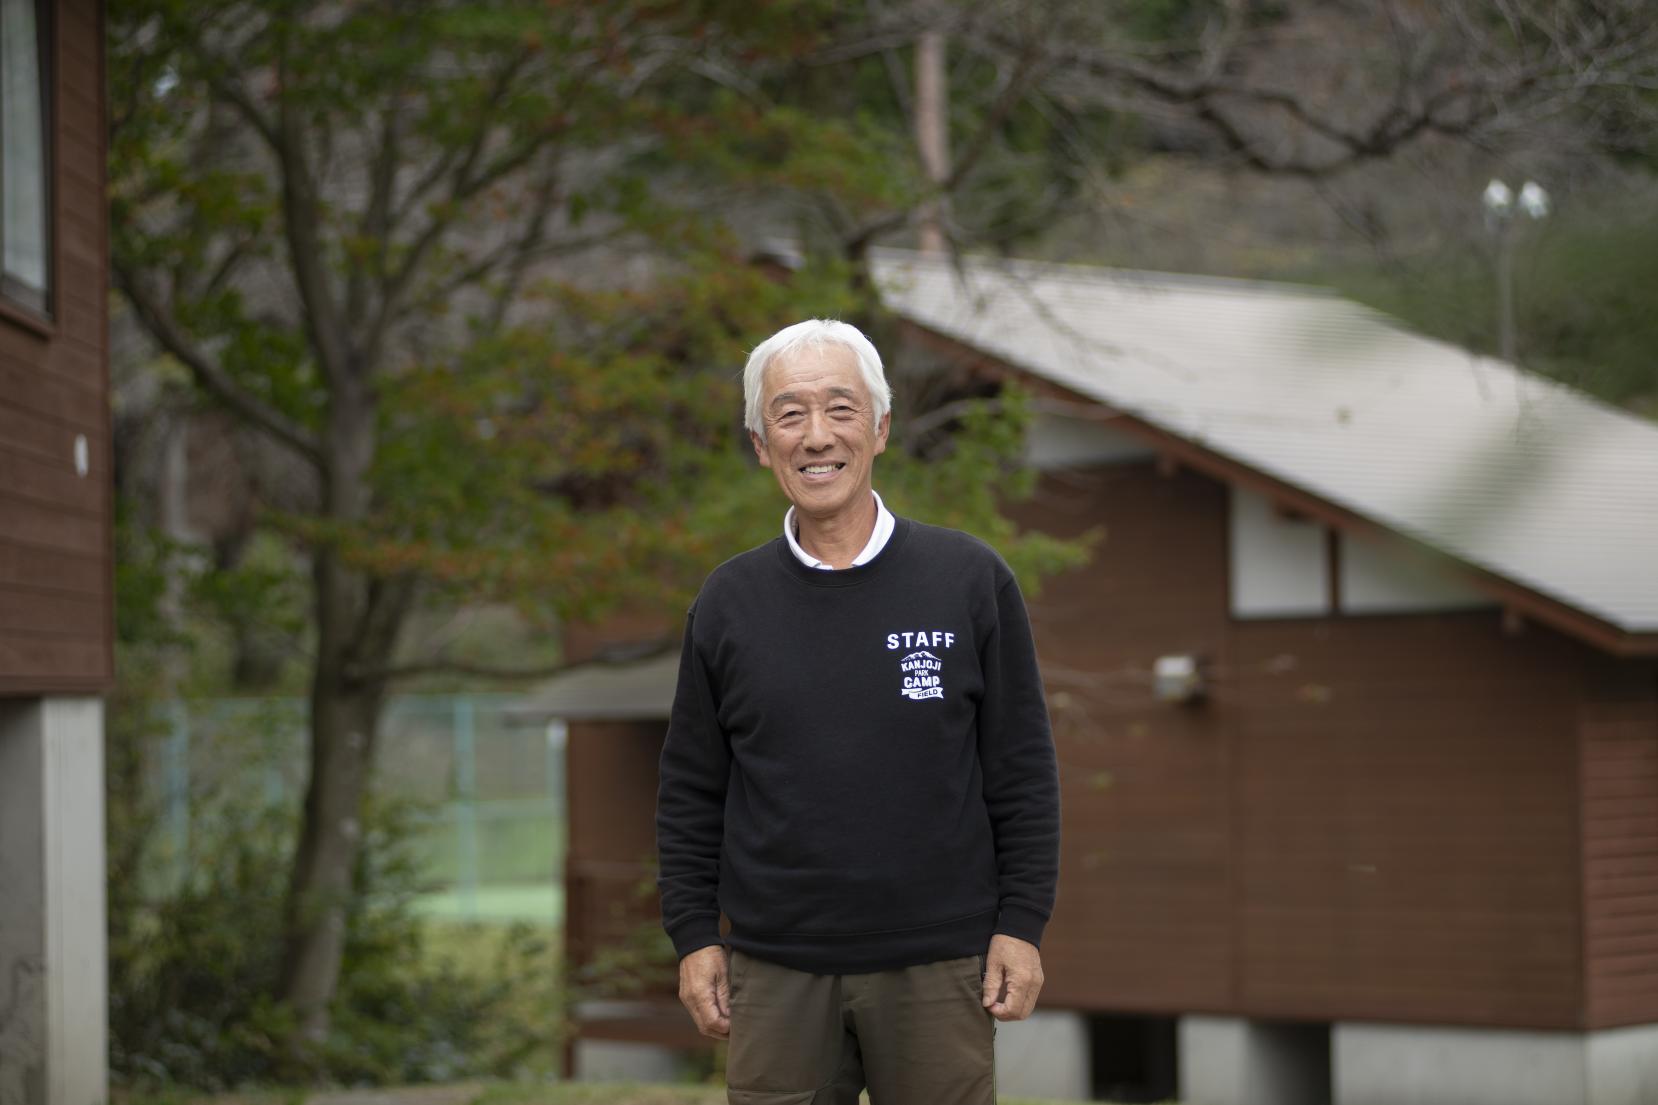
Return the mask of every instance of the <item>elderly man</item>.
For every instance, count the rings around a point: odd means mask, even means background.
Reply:
[[[867,1083],[873,1105],[942,1105],[995,1102],[994,1023],[1028,1017],[1043,982],[1038,946],[1055,899],[1060,825],[1056,759],[1027,615],[1015,578],[998,554],[976,537],[892,515],[872,488],[872,465],[888,440],[890,396],[879,355],[863,333],[844,323],[811,319],[783,329],[754,350],[744,371],[746,422],[756,454],[791,502],[780,536],[715,568],[689,610],[669,728],[661,757],[656,823],[664,926],[681,958],[679,994],[703,1035],[729,1040],[726,1069],[729,1101],[853,1105]],[[729,953],[721,942],[721,909],[730,920]]]

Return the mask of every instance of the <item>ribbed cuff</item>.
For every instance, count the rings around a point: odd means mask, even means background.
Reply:
[[[666,930],[678,956],[682,959],[690,953],[711,945],[723,944],[719,915],[698,914],[684,920]]]
[[[1028,942],[1040,948],[1040,943],[1048,918],[1032,909],[1015,904],[1009,904],[1001,908],[994,932],[1009,935]]]

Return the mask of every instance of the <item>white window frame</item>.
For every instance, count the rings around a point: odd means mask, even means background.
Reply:
[[[50,319],[52,314],[55,279],[53,213],[55,206],[53,188],[55,101],[54,44],[56,40],[55,5],[44,0],[0,0],[0,87],[0,297],[7,306]],[[34,66],[3,63],[14,47],[18,18],[27,15],[33,17]],[[39,218],[38,236],[25,243],[26,253],[16,247],[18,236],[7,233],[17,219]],[[19,128],[38,128],[38,135],[27,135],[21,147],[16,138]],[[27,95],[31,84],[35,86],[35,104],[19,103]],[[18,188],[19,173],[27,173],[28,190]],[[18,158],[28,158],[33,164],[18,165]],[[14,212],[14,204],[28,208]]]

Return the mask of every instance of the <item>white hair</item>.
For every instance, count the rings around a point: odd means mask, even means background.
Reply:
[[[837,320],[809,319],[785,327],[758,345],[750,354],[743,372],[746,428],[764,438],[765,434],[761,413],[763,380],[766,369],[775,358],[807,348],[819,349],[826,344],[837,344],[851,350],[873,403],[873,425],[877,426],[890,409],[892,394],[885,377],[880,355],[866,336],[854,326]]]

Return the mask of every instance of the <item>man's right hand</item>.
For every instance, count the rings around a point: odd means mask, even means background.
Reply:
[[[729,1039],[730,1017],[729,955],[723,945],[710,945],[685,955],[679,963],[679,998],[690,1013],[700,1033],[718,1039]]]

